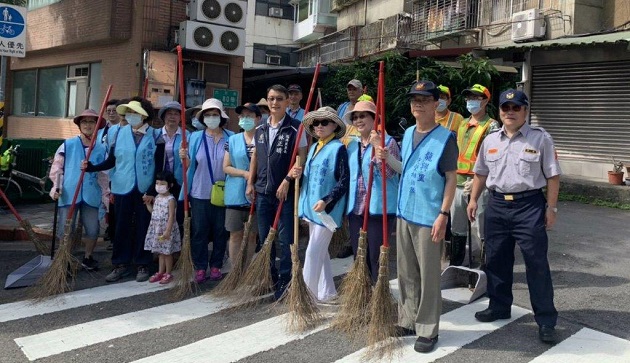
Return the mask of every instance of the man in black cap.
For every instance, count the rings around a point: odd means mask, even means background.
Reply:
[[[399,189],[397,212],[397,271],[400,290],[399,317],[400,335],[419,335],[413,348],[417,351],[424,353],[432,351],[438,339],[439,323],[442,304],[440,283],[441,255],[451,205],[455,194],[457,161],[458,152],[455,138],[449,130],[435,123],[435,111],[438,105],[439,91],[432,81],[418,81],[409,90],[411,112],[417,122],[405,132],[402,143],[402,172]]]
[[[302,90],[301,86],[296,84],[292,84],[287,87],[289,94],[289,105],[286,110],[286,113],[292,118],[297,120],[301,122],[303,119],[305,111],[300,105],[300,103],[303,97]]]
[[[487,292],[490,300],[488,309],[476,313],[475,318],[483,323],[511,317],[513,271],[515,243],[520,247],[526,267],[526,275],[534,317],[539,327],[539,337],[541,341],[552,344],[555,340],[555,327],[558,315],[553,302],[553,286],[547,257],[548,239],[546,228],[552,228],[556,219],[560,169],[551,136],[542,128],[530,126],[526,121],[528,98],[523,92],[511,89],[502,93],[500,97],[500,117],[504,125],[500,130],[487,136],[482,143],[474,169],[474,176],[470,202],[467,209],[468,219],[475,221],[478,199],[486,186],[490,195],[486,209],[485,225]],[[544,187],[548,188],[546,198],[542,191]]]

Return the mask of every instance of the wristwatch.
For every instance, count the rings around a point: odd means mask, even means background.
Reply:
[[[450,212],[448,211],[444,211],[440,210],[439,214],[440,214],[444,215],[448,217],[450,216]]]
[[[553,207],[549,206],[546,208],[550,209],[555,213],[559,212],[558,211],[558,208],[557,207]]]

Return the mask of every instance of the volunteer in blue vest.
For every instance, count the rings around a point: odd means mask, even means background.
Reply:
[[[450,209],[456,188],[457,144],[452,132],[435,123],[435,111],[438,105],[439,91],[433,82],[424,80],[415,83],[409,91],[411,112],[417,123],[405,131],[402,143],[402,172],[399,189],[397,212],[397,274],[400,288],[399,315],[400,335],[418,335],[413,348],[420,353],[432,352],[438,339],[439,325],[442,304],[440,284],[441,262],[441,255]]]
[[[462,92],[466,100],[466,107],[472,116],[462,121],[457,131],[457,141],[459,152],[457,167],[457,187],[454,201],[451,211],[451,243],[450,264],[456,266],[469,263],[465,257],[466,253],[468,226],[468,219],[466,213],[470,191],[472,187],[473,170],[480,146],[486,136],[500,128],[499,123],[487,114],[486,109],[491,96],[490,92],[484,85],[475,84]],[[486,202],[488,198],[488,192],[483,192],[479,200],[476,221],[471,227],[473,246],[473,257],[480,252],[480,242],[484,237],[484,226],[483,219]],[[477,260],[478,256],[472,259]]]
[[[290,246],[293,240],[294,179],[291,175],[290,164],[300,122],[290,117],[286,112],[289,94],[287,89],[281,85],[273,85],[267,89],[267,100],[270,110],[270,118],[257,127],[254,138],[256,145],[250,166],[250,172],[246,194],[250,200],[255,200],[259,235],[261,242],[265,240],[274,221],[279,202],[284,200],[284,204],[279,221],[279,229],[277,237],[281,253],[279,261],[279,268],[276,268],[276,254],[275,241],[271,253],[270,266],[275,285],[274,299],[280,298],[290,281],[292,268]],[[307,143],[305,132],[298,143],[300,160],[305,160]]]
[[[316,140],[310,148],[304,168],[294,166],[292,177],[296,178],[302,176],[299,204],[299,216],[308,223],[309,231],[309,240],[304,262],[303,277],[306,285],[315,298],[321,302],[327,302],[337,297],[337,292],[335,287],[328,249],[334,230],[329,229],[340,227],[346,207],[349,179],[348,155],[346,149],[339,139],[345,135],[345,125],[332,107],[323,107],[315,111],[308,113],[303,121],[304,129]],[[330,225],[331,220],[336,226]]]
[[[195,279],[198,284],[205,281],[207,277],[206,270],[210,266],[210,280],[221,280],[224,255],[229,235],[225,228],[226,214],[224,195],[225,174],[223,170],[223,162],[225,150],[224,145],[233,132],[224,129],[229,117],[225,112],[221,101],[213,97],[203,102],[201,110],[197,114],[197,118],[207,126],[206,131],[196,131],[191,135],[188,149],[180,148],[180,158],[188,158],[190,162],[187,176],[189,197],[191,209],[191,252],[196,271]],[[212,254],[208,254],[208,246],[210,239],[213,243]],[[183,201],[183,190],[179,199]]]
[[[300,103],[303,97],[302,89],[300,85],[295,84],[291,84],[287,88],[289,92],[289,105],[286,111],[290,117],[299,121],[303,121],[305,110],[301,108]]]
[[[376,109],[374,103],[367,101],[359,101],[355,106],[353,111],[346,114],[346,122],[350,122],[360,132],[360,138],[354,137],[347,145],[348,150],[350,173],[350,185],[347,210],[349,225],[350,240],[355,258],[357,254],[359,232],[363,225],[363,217],[366,207],[367,188],[370,164],[374,164],[374,174],[369,211],[367,237],[368,246],[366,256],[372,281],[376,282],[378,275],[380,248],[383,240],[383,233],[382,216],[383,212],[382,199],[382,178],[381,167],[382,159],[378,157],[372,158],[372,148],[381,149],[380,136],[374,128]],[[387,166],[386,173],[387,208],[389,231],[394,232],[400,169],[400,150],[395,139],[389,135],[385,135],[385,142],[387,154],[386,159]]]
[[[179,150],[182,142],[181,117],[182,108],[179,102],[173,101],[169,101],[162,107],[158,113],[158,117],[164,121],[164,125],[161,129],[161,135],[165,143],[165,153],[163,170],[171,172],[175,178],[175,183],[170,190],[173,195],[179,196],[183,180],[183,168],[179,154]],[[183,202],[179,202],[177,207],[176,214],[176,218],[180,232],[183,236],[183,228],[184,210]],[[190,139],[190,132],[186,131],[186,139]]]
[[[528,97],[521,91],[511,89],[501,93],[499,112],[504,127],[492,134],[483,141],[476,164],[470,203],[467,209],[468,217],[475,221],[478,202],[483,189],[487,188],[490,192],[486,213],[486,270],[488,286],[487,292],[490,300],[488,308],[475,314],[475,318],[483,323],[511,317],[513,271],[515,244],[521,249],[526,268],[526,276],[534,318],[539,327],[539,339],[548,344],[556,341],[555,327],[558,314],[553,302],[554,294],[548,259],[548,238],[546,229],[552,228],[556,220],[561,169],[557,159],[552,138],[544,129],[528,125],[526,118],[529,104]],[[541,189],[546,187],[546,197]]]
[[[247,103],[234,109],[239,116],[239,125],[244,131],[231,136],[225,146],[225,153],[223,163],[223,169],[226,175],[225,194],[226,216],[225,228],[230,234],[228,248],[229,259],[235,258],[240,250],[244,232],[244,225],[249,218],[250,202],[247,198],[246,193],[247,180],[249,179],[249,169],[254,148],[255,148],[254,135],[261,120],[261,113],[258,107],[252,103]],[[253,256],[256,245],[257,229],[257,224],[254,213],[247,248],[247,261]],[[235,261],[231,260],[233,266]]]
[[[185,113],[187,129],[191,132],[201,130],[205,130],[206,128],[205,124],[201,121],[197,119],[196,114],[201,110],[202,104],[186,109]]]
[[[85,159],[87,150],[90,144],[90,140],[97,125],[98,115],[94,110],[89,109],[84,111],[73,119],[74,123],[79,127],[80,135],[66,140],[56,151],[49,175],[53,183],[50,194],[53,200],[56,200],[59,206],[57,233],[59,239],[63,238],[64,226],[81,172],[80,166]],[[81,189],[78,195],[73,220],[73,228],[78,214],[85,230],[86,238],[84,257],[82,261],[82,267],[89,271],[98,270],[98,263],[92,256],[99,233],[99,220],[98,211],[102,204],[109,202],[109,179],[107,173],[100,172],[85,173]],[[96,142],[90,156],[90,162],[99,163],[105,160],[105,146],[100,142]],[[101,118],[101,125],[104,125],[105,120]],[[59,193],[55,192],[59,187]]]
[[[107,159],[100,164],[84,163],[88,172],[113,169],[110,174],[111,182],[111,192],[114,196],[114,205],[117,218],[112,258],[113,269],[105,278],[107,282],[114,282],[133,273],[129,268],[132,264],[136,264],[136,281],[141,282],[148,280],[149,276],[148,266],[152,261],[152,253],[144,249],[144,243],[151,216],[144,204],[152,203],[155,196],[155,175],[162,170],[164,163],[164,143],[160,130],[150,127],[147,122],[153,115],[151,103],[146,99],[136,98],[128,103],[117,106],[117,112],[122,115],[129,124],[120,128],[115,133],[115,137],[109,141],[111,146]]]
[[[349,101],[343,103],[338,107],[337,112],[339,117],[343,119],[346,113],[351,112],[358,101],[359,97],[361,97],[363,93],[363,86],[361,82],[356,79],[351,79],[347,84],[346,88]]]

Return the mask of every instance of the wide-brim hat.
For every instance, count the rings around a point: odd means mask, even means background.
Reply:
[[[259,102],[256,105],[259,107],[267,107],[265,108],[269,109],[269,106],[267,100],[265,98],[261,98]]]
[[[360,101],[355,104],[355,105],[352,111],[346,113],[343,117],[343,121],[348,124],[352,124],[352,114],[355,112],[369,112],[373,114],[374,118],[376,114],[376,106],[373,102],[367,101]]]
[[[130,101],[129,103],[125,104],[118,105],[116,108],[116,112],[121,115],[125,115],[127,113],[128,109],[130,109],[143,116],[148,117],[148,114],[146,110],[144,110],[140,102],[138,101]]]
[[[197,105],[190,108],[186,109],[185,114],[187,120],[191,120],[194,117],[196,117],[196,114],[201,110],[202,106],[203,105]]]
[[[216,109],[220,111],[220,116],[225,119],[229,118],[225,111],[224,112],[223,104],[221,101],[215,98],[210,98],[205,101],[202,105],[201,110],[197,113],[196,117],[201,121],[202,120],[202,116],[205,111],[212,109]]]
[[[103,117],[99,118],[99,114],[95,111],[91,109],[85,109],[80,115],[76,116],[73,118],[73,122],[78,126],[80,126],[80,121],[84,118],[89,117],[93,117],[97,119],[97,125],[101,128],[105,126],[105,121]]]
[[[304,116],[302,123],[305,130],[313,137],[317,138],[312,129],[312,124],[314,120],[321,120],[325,119],[330,120],[334,122],[339,126],[339,130],[336,131],[334,138],[341,138],[345,135],[346,131],[346,125],[337,114],[337,112],[331,107],[326,106],[318,109],[318,110],[310,112]]]
[[[167,110],[171,109],[176,110],[180,112],[182,111],[182,107],[180,103],[176,101],[169,101],[159,110],[158,114],[158,118],[162,120],[164,120],[164,118],[163,117]]]

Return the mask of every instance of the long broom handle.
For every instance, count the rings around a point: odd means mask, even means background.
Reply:
[[[102,122],[104,122],[103,115],[110,97],[113,86],[109,85],[99,113],[96,126],[92,134],[89,147],[86,153],[85,161],[89,161],[95,144],[98,132],[100,128]],[[82,170],[77,184],[69,211],[67,217],[67,221],[72,220],[74,213],[79,192],[80,192],[85,174],[85,170],[86,169]]]
[[[372,190],[374,175],[374,165],[373,161],[375,154],[375,149],[376,148],[372,147],[369,170],[367,187],[367,191],[364,210],[363,219],[363,223],[362,230],[366,232],[368,227],[369,209],[371,198]],[[378,125],[380,121],[380,102],[381,94],[377,92],[376,108],[376,112],[374,116],[375,120],[374,125],[374,129],[378,131]],[[360,146],[358,152],[361,153],[361,150]]]
[[[180,113],[180,118],[182,134],[181,148],[188,149],[188,143],[186,135],[186,122],[184,108],[185,108],[185,93],[184,80],[182,47],[178,44],[177,48],[178,66],[178,70],[180,101],[181,106],[183,109]],[[187,180],[188,162],[188,158],[182,159],[183,179],[184,203],[184,214],[186,218],[189,212],[188,197],[188,184]]]
[[[380,61],[379,64],[379,98],[378,96],[379,104],[380,119],[381,143],[381,147],[385,149],[385,88],[384,61]],[[382,199],[383,219],[382,223],[383,233],[383,246],[387,248],[389,247],[388,234],[387,201],[386,182],[386,169],[387,167],[385,159],[381,162],[382,192]]]
[[[315,90],[318,77],[320,70],[320,63],[317,63],[315,69],[313,78],[307,101],[305,110],[304,115],[306,115],[309,111]],[[303,125],[301,122],[297,132],[296,141],[292,153],[291,161],[289,165],[289,169],[287,172],[291,170],[294,166],[302,134],[303,134]],[[272,228],[277,229],[281,213],[283,207],[284,201],[280,201],[276,213],[274,221]]]
[[[299,180],[297,177],[294,182],[294,222],[293,220],[294,226],[294,243],[297,249],[299,241],[299,218],[298,214],[299,200]],[[299,163],[301,157],[297,156],[296,158],[296,162]]]
[[[55,200],[55,204],[53,222],[53,227],[51,245],[51,253],[50,251],[51,261],[54,257],[54,253],[56,240],[56,237],[58,218],[59,200]],[[58,173],[56,177],[56,186],[55,191],[58,195],[60,190],[61,175],[63,174]]]

